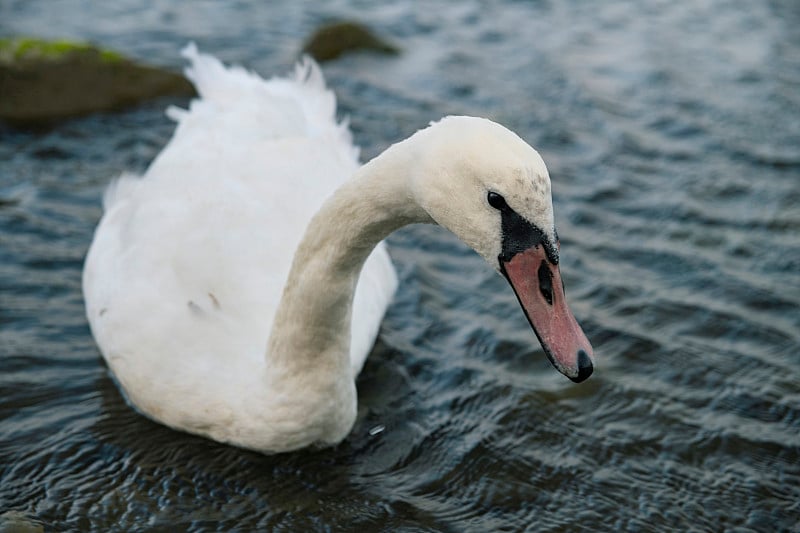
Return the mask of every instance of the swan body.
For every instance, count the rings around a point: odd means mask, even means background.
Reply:
[[[187,110],[169,109],[178,124],[174,136],[142,176],[123,175],[106,190],[103,214],[87,256],[83,278],[87,315],[95,340],[128,401],[141,413],[171,427],[265,453],[338,443],[350,432],[356,416],[355,379],[374,342],[383,316],[397,287],[396,275],[382,239],[398,227],[414,222],[437,223],[450,229],[508,278],[552,363],[572,380],[581,381],[592,372],[591,347],[563,301],[548,172],[538,153],[512,132],[486,119],[450,116],[395,145],[362,167],[346,126],[335,122],[335,98],[325,87],[319,68],[309,59],[297,66],[294,77],[265,80],[240,68],[228,68],[190,45],[183,53],[193,64],[187,71],[201,96]]]

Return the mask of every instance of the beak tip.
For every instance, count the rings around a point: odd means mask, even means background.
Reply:
[[[578,366],[578,374],[574,377],[569,377],[574,383],[581,383],[590,377],[593,372],[593,364],[591,359],[585,350],[580,349],[577,356]]]

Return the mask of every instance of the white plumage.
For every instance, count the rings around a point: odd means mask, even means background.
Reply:
[[[448,117],[396,144],[362,167],[346,126],[335,122],[335,98],[325,87],[320,69],[308,59],[297,66],[294,77],[265,80],[240,68],[228,68],[190,46],[183,53],[192,63],[187,72],[201,95],[187,110],[169,109],[169,115],[179,122],[173,137],[142,177],[124,175],[107,189],[104,212],[85,262],[83,284],[89,323],[103,355],[130,403],[145,415],[171,427],[263,452],[282,452],[313,444],[331,445],[343,440],[354,425],[357,409],[355,378],[374,342],[380,323],[398,283],[382,238],[408,223],[437,223],[450,229],[508,278],[558,370],[577,382],[591,375],[591,347],[566,306],[557,265],[549,175],[540,155],[511,131],[484,118]]]
[[[104,357],[130,400],[141,411],[174,427],[202,429],[227,418],[244,417],[266,392],[256,378],[262,368],[270,330],[295,250],[311,218],[323,202],[360,167],[347,125],[335,123],[335,96],[326,89],[320,68],[308,58],[296,66],[294,77],[265,80],[239,67],[225,68],[215,57],[200,55],[192,44],[182,52],[193,64],[186,70],[202,99],[193,101],[189,110],[169,109],[168,114],[179,123],[173,137],[142,177],[124,174],[108,188],[104,198],[104,214],[86,261],[83,282],[88,318]],[[351,361],[353,377],[360,371],[397,285],[396,274],[383,244],[374,249],[363,269],[353,306]]]

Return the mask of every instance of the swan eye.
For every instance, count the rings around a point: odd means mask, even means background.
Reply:
[[[509,207],[506,202],[503,196],[497,193],[490,191],[487,196],[487,198],[489,205],[496,209],[501,211],[509,209]]]

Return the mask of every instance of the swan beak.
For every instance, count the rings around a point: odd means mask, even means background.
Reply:
[[[501,261],[501,270],[512,286],[518,299],[548,358],[557,370],[576,383],[586,380],[593,372],[593,350],[588,340],[567,305],[559,267],[548,260],[543,246],[538,245],[517,253],[507,261]]]

